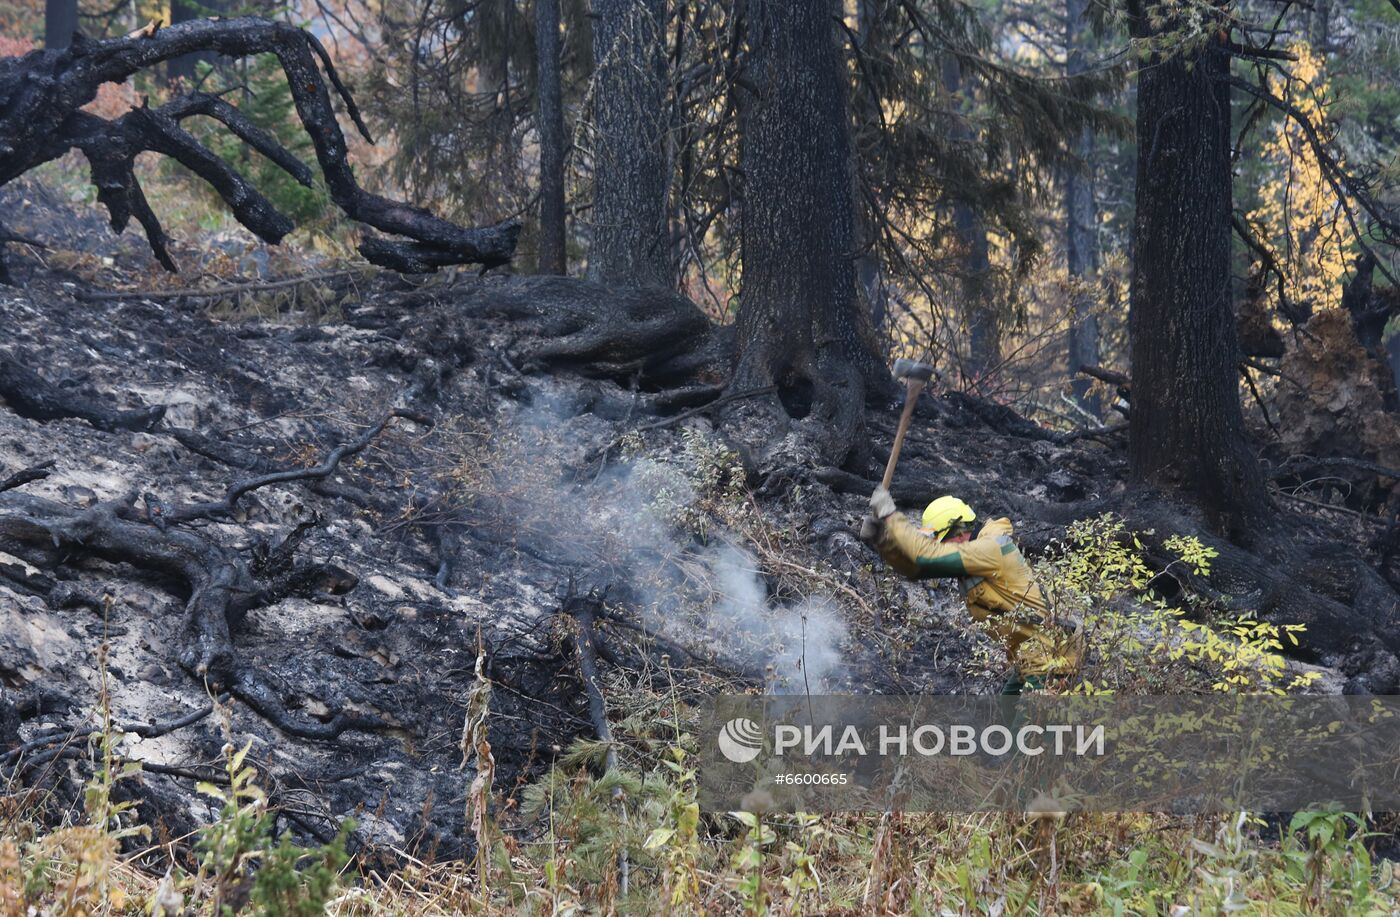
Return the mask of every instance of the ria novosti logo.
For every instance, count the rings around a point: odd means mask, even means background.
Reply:
[[[762,750],[762,731],[759,725],[751,719],[740,717],[729,720],[720,731],[717,741],[720,751],[729,761],[740,764],[747,763],[754,760]]]

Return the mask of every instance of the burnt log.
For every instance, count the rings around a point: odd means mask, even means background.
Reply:
[[[427,272],[446,265],[481,264],[485,268],[506,263],[512,258],[520,226],[511,222],[483,228],[462,228],[423,209],[367,192],[357,184],[347,157],[348,149],[332,105],[332,87],[363,137],[372,140],[354,102],[316,37],[290,25],[250,16],[224,20],[197,20],[98,42],[77,35],[69,48],[38,50],[22,57],[0,60],[0,186],[76,147],[87,157],[100,202],[107,208],[114,230],[121,231],[134,216],[142,226],[153,253],[167,270],[175,271],[166,236],[134,173],[135,158],[150,150],[182,163],[217,191],[241,223],[267,242],[278,243],[294,226],[243,177],[181,126],[182,120],[199,114],[214,119],[303,184],[310,184],[312,172],[268,133],[250,122],[235,107],[207,93],[186,94],[154,109],[144,104],[111,121],[80,110],[105,82],[121,83],[143,69],[196,52],[215,52],[234,58],[263,53],[275,54],[286,74],[299,118],[310,139],[332,200],[350,219],[403,239],[365,238],[358,247],[371,263],[407,272]],[[0,230],[0,253],[8,235]]]

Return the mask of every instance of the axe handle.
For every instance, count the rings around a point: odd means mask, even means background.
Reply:
[[[913,412],[918,396],[925,384],[922,380],[908,380],[906,384],[906,394],[903,408],[892,448],[881,483],[882,488],[888,489],[892,481],[894,472],[902,447],[905,436],[911,421]]]

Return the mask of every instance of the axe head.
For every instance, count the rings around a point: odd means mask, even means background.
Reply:
[[[931,365],[904,358],[899,358],[894,363],[892,373],[894,380],[906,382],[914,381],[927,382],[933,378],[934,370]]]

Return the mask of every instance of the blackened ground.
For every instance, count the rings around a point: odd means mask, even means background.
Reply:
[[[0,478],[52,461],[46,475],[0,494],[0,768],[12,787],[57,788],[45,798],[54,817],[76,802],[89,765],[81,733],[95,725],[103,641],[113,720],[130,728],[118,752],[148,764],[135,789],[145,819],[176,839],[215,814],[213,801],[194,792],[196,779],[218,773],[223,747],[247,744],[292,833],[327,838],[344,816],[357,818],[356,846],[370,855],[460,856],[471,846],[462,819],[472,768],[462,769],[461,734],[480,641],[493,685],[491,731],[499,787],[509,794],[592,726],[561,604],[570,584],[610,588],[600,631],[604,678],[658,679],[664,654],[683,694],[760,689],[771,680],[760,649],[727,642],[695,607],[657,604],[642,574],[665,540],[677,565],[706,563],[723,535],[653,529],[643,511],[599,500],[623,468],[674,469],[694,443],[720,440],[704,410],[680,417],[723,391],[706,358],[687,364],[678,349],[648,359],[653,338],[704,329],[674,296],[654,315],[629,290],[622,315],[600,305],[608,291],[586,284],[445,274],[422,283],[390,274],[340,274],[307,293],[250,287],[231,297],[100,296],[153,275],[140,240],[113,237],[89,210],[69,211],[36,186],[4,189],[8,225],[54,246],[42,262],[17,251],[10,259],[20,288],[0,288],[0,359],[38,376],[54,393],[115,414],[164,407],[155,424],[134,430],[75,417],[36,419],[18,402],[0,405]],[[892,438],[897,405],[867,412],[868,457],[853,467],[804,469],[756,502],[782,557],[757,550],[760,606],[787,609],[821,589],[836,617],[827,690],[899,692],[986,691],[1001,667],[951,591],[897,580],[854,535]],[[927,397],[905,447],[894,495],[909,510],[942,492],[959,493],[985,516],[1011,515],[1028,551],[1043,549],[1070,519],[1099,509],[1147,506],[1125,489],[1121,447],[1112,436],[1065,441],[996,406],[951,393]],[[227,697],[187,663],[189,581],[146,557],[97,555],[73,539],[56,546],[3,533],[38,501],[56,513],[119,512],[127,522],[185,532],[236,556],[268,598],[228,623],[235,662],[270,690]],[[220,501],[234,482],[283,469],[311,469],[397,406],[405,413],[326,477],[253,488],[228,511],[170,523],[191,507]],[[1366,675],[1388,620],[1377,611],[1378,630],[1315,655],[1353,679]],[[298,737],[349,715],[365,725],[326,739]],[[280,549],[315,578],[283,577],[273,569]],[[1165,534],[1195,524],[1153,508]],[[240,259],[256,265],[267,250],[250,243]],[[177,728],[165,728],[209,705],[213,711]],[[622,324],[626,333],[598,333],[598,322]]]

